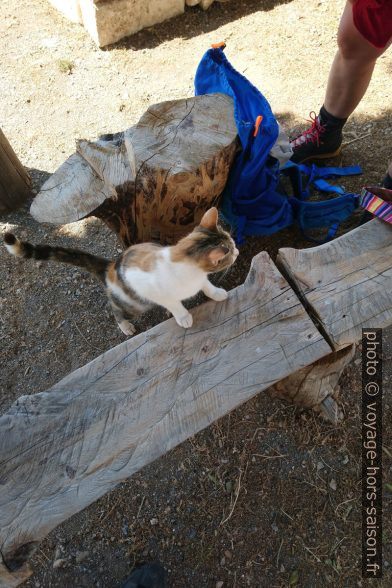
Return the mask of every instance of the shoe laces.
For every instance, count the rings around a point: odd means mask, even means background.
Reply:
[[[326,125],[322,124],[319,118],[313,110],[309,115],[311,118],[306,120],[311,123],[311,127],[302,132],[302,133],[290,142],[291,147],[295,150],[297,148],[307,143],[316,143],[318,147],[320,144],[320,136],[324,133],[326,129]]]

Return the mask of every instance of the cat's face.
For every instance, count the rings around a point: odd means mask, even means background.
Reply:
[[[232,265],[236,259],[239,253],[234,242],[229,233],[223,230],[218,224],[218,210],[214,207],[206,212],[202,218],[200,223],[190,234],[180,241],[174,249],[176,250],[175,257],[172,256],[173,261],[182,257],[197,264],[201,269],[207,273],[212,273],[222,271]]]

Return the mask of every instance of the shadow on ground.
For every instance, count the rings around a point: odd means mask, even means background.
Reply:
[[[120,49],[128,49],[137,50],[156,47],[162,43],[177,38],[189,39],[205,33],[214,31],[226,24],[256,12],[273,10],[277,6],[291,2],[292,0],[251,0],[244,2],[235,0],[227,3],[215,2],[207,11],[203,11],[199,6],[191,7],[186,7],[185,13],[164,22],[148,28],[107,47],[103,50]],[[215,41],[220,42],[222,38]]]

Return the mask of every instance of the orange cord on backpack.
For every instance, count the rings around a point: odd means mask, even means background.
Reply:
[[[264,116],[260,115],[258,116],[257,117],[255,123],[255,128],[254,132],[253,137],[256,137],[258,133],[259,129],[260,126]]]
[[[219,43],[213,44],[210,46],[214,49],[220,49],[218,48],[224,49],[226,47],[226,43],[225,42],[221,42]]]

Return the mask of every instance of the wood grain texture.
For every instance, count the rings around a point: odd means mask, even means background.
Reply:
[[[46,392],[19,398],[0,419],[0,548],[6,564],[16,570],[25,562],[29,552],[50,530],[106,493],[118,483],[256,394],[296,371],[330,353],[330,348],[307,315],[297,297],[266,254],[262,252],[254,258],[246,283],[230,292],[226,302],[208,302],[192,310],[195,326],[185,331],[171,319],[115,347],[66,377]]]
[[[392,227],[383,221],[375,219],[331,242],[320,246],[303,250],[297,250],[289,248],[280,249],[277,261],[278,266],[301,297],[309,312],[319,324],[324,334],[335,350],[339,350],[361,339],[362,327],[383,327],[392,324]]]
[[[217,203],[226,183],[237,148],[237,130],[234,119],[232,98],[222,94],[210,94],[182,100],[168,101],[151,106],[136,125],[124,133],[125,143],[133,146],[138,169],[135,190],[135,202],[129,211],[136,226],[136,240],[141,241],[157,241],[163,243],[173,243],[188,233],[200,220],[206,210]]]
[[[71,156],[46,182],[31,206],[31,214],[40,222],[65,223],[75,221],[91,214],[101,218],[118,236],[124,246],[147,241],[155,241],[165,244],[175,242],[193,229],[207,209],[216,204],[224,188],[237,148],[237,130],[234,120],[232,99],[222,94],[213,94],[155,104],[150,107],[137,124],[126,131],[95,142],[81,140],[77,142],[77,153]]]
[[[0,214],[10,211],[17,208],[23,204],[31,193],[31,180],[29,174],[20,162],[7,139],[0,128]]]
[[[78,152],[68,158],[44,184],[32,203],[29,211],[37,221],[56,224],[63,224],[76,221],[85,217],[103,202],[115,196],[113,189],[101,179],[89,164]]]

